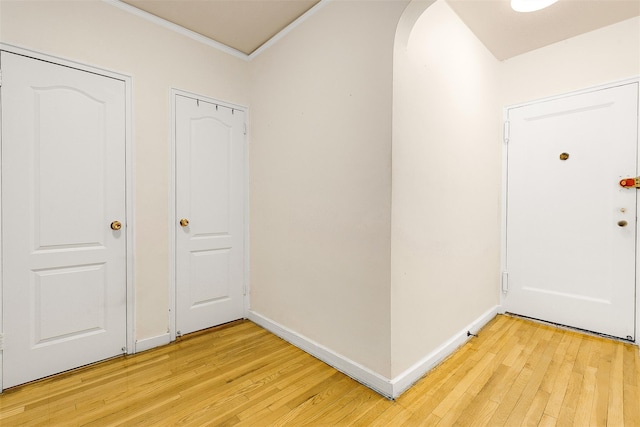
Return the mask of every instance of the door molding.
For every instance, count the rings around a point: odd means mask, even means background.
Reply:
[[[135,216],[134,199],[134,167],[133,163],[134,145],[132,126],[133,121],[132,110],[132,76],[95,66],[56,56],[51,55],[9,44],[0,42],[0,50],[56,64],[104,76],[123,81],[125,86],[125,189],[127,254],[126,255],[126,336],[127,354],[133,354],[135,350],[135,266],[134,261],[135,245],[134,220]],[[5,331],[2,322],[2,278],[0,274],[0,331]],[[0,350],[0,391],[2,391],[2,354]],[[0,257],[2,255],[0,246]]]
[[[501,217],[501,249],[500,276],[506,271],[507,259],[507,208],[508,166],[507,162],[508,158],[508,113],[509,109],[516,108],[559,99],[571,96],[584,94],[600,90],[608,89],[632,83],[637,83],[640,89],[640,75],[631,77],[564,93],[532,100],[520,103],[509,105],[503,107],[503,123],[505,123],[503,130],[502,144]],[[640,345],[640,231],[636,236],[635,293],[635,345]],[[502,278],[498,278],[498,290],[500,297],[500,313],[506,312],[505,301],[505,294],[502,289]],[[640,114],[639,112],[638,129],[636,134],[638,147],[637,154],[637,163],[638,173],[640,173]],[[640,195],[635,203],[637,203],[636,210],[640,209]]]
[[[168,221],[169,239],[169,293],[168,297],[169,327],[169,338],[171,342],[176,340],[176,294],[177,290],[176,279],[176,241],[177,237],[176,224],[176,128],[176,96],[182,96],[203,101],[220,106],[245,112],[245,120],[249,124],[249,109],[245,106],[224,101],[172,87],[170,91],[170,144],[169,169],[170,173]],[[250,305],[249,274],[249,200],[248,193],[249,177],[248,156],[249,134],[247,124],[247,132],[245,136],[243,149],[244,155],[244,169],[242,186],[244,207],[243,220],[243,243],[244,293],[243,302],[244,308],[243,317],[246,318]]]

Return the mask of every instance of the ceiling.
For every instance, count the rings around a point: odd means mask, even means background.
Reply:
[[[536,12],[524,13],[515,12],[511,9],[509,0],[447,0],[451,7],[474,33],[494,55],[497,59],[502,60],[606,26],[640,15],[640,0],[561,0],[547,8]]]
[[[548,8],[537,12],[525,13],[514,12],[509,5],[509,0],[446,0],[457,14],[494,55],[497,59],[503,60],[605,26],[640,15],[640,0],[562,0]],[[249,55],[287,26],[317,4],[320,0],[120,0],[130,5]]]

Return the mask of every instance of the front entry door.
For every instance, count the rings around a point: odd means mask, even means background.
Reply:
[[[636,189],[623,188],[618,184],[622,178],[637,176],[638,114],[638,83],[633,83],[509,109],[508,116],[510,127],[508,146],[507,217],[507,259],[508,289],[505,300],[507,311],[526,316],[631,340],[635,339]]]
[[[244,232],[244,136],[245,112],[181,95],[175,96],[176,160],[176,329],[178,334],[184,334],[242,318],[244,314]]]
[[[5,388],[121,354],[126,346],[125,136],[125,85],[123,81],[2,51],[0,59],[2,70],[2,161],[1,166],[2,210],[2,303],[4,338],[3,365],[3,384]]]

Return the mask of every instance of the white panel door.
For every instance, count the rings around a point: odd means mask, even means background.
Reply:
[[[9,387],[121,354],[126,344],[126,250],[125,231],[125,88],[123,81],[2,51],[0,59],[2,70],[2,274],[4,338],[3,367],[3,387]],[[112,221],[120,221],[122,229],[112,230]]]
[[[244,251],[244,206],[244,134],[245,112],[179,95],[175,96],[176,133],[176,272],[176,331],[181,335],[244,317],[244,271],[243,267]]]
[[[507,217],[507,253],[508,291],[505,301],[507,311],[518,314],[631,340],[635,337],[636,190],[622,188],[619,184],[620,178],[637,176],[638,84],[633,83],[509,109],[510,135],[508,146]]]

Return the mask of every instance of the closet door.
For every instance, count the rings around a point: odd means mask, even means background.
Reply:
[[[125,121],[125,85],[123,81],[2,51],[0,59],[2,70],[2,207],[2,301],[4,340],[3,363],[3,387],[9,387],[121,354],[126,346]]]
[[[245,112],[176,94],[175,102],[176,156],[176,290],[176,330],[180,335],[239,319],[244,316],[244,247],[244,142]]]

